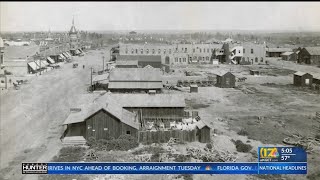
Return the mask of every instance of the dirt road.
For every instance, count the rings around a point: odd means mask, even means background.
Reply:
[[[40,76],[32,78],[28,84],[22,85],[20,90],[11,90],[7,93],[1,95],[1,105],[0,112],[1,116],[0,129],[0,142],[1,146],[0,165],[0,175],[4,175],[1,179],[23,179],[21,172],[21,162],[49,161],[58,151],[61,146],[60,137],[63,131],[63,127],[61,125],[69,113],[70,108],[81,94],[87,93],[87,88],[90,83],[90,67],[92,66],[99,71],[99,64],[102,64],[102,56],[109,57],[109,51],[105,49],[90,51],[83,57],[73,57],[73,60],[79,64],[78,68],[72,68],[72,63],[64,64],[61,69],[56,69],[48,72]],[[85,69],[81,66],[85,64]]]

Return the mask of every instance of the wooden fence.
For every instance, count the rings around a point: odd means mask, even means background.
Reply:
[[[147,144],[156,143],[163,143],[168,142],[171,137],[176,138],[178,138],[180,142],[192,142],[197,141],[196,134],[197,129],[195,129],[191,131],[185,130],[176,130],[158,131],[139,131],[139,137],[138,135],[139,142]]]

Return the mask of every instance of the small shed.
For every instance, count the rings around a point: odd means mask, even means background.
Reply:
[[[312,84],[313,76],[311,74],[298,71],[299,72],[294,73],[293,82],[294,80],[293,84],[296,86],[310,86]]]
[[[210,143],[211,139],[210,138],[210,129],[211,129],[204,121],[200,120],[196,123],[197,128],[197,132],[196,135],[199,142],[204,143]]]
[[[191,84],[190,87],[190,93],[196,92],[197,94],[198,90],[198,85],[194,84]]]
[[[260,75],[260,72],[257,70],[250,70],[250,75]]]
[[[222,88],[234,88],[235,86],[235,75],[230,72],[222,71],[217,73],[216,72],[217,78],[216,86]]]

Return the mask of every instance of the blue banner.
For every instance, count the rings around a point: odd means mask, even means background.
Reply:
[[[261,162],[259,163],[47,163],[47,174],[307,174],[307,163],[278,163],[280,162],[270,163]]]

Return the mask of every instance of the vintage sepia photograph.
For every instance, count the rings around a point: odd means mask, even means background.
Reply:
[[[0,180],[208,180],[320,180],[320,2],[160,2],[143,1],[109,2],[49,2],[2,2],[0,9]]]

